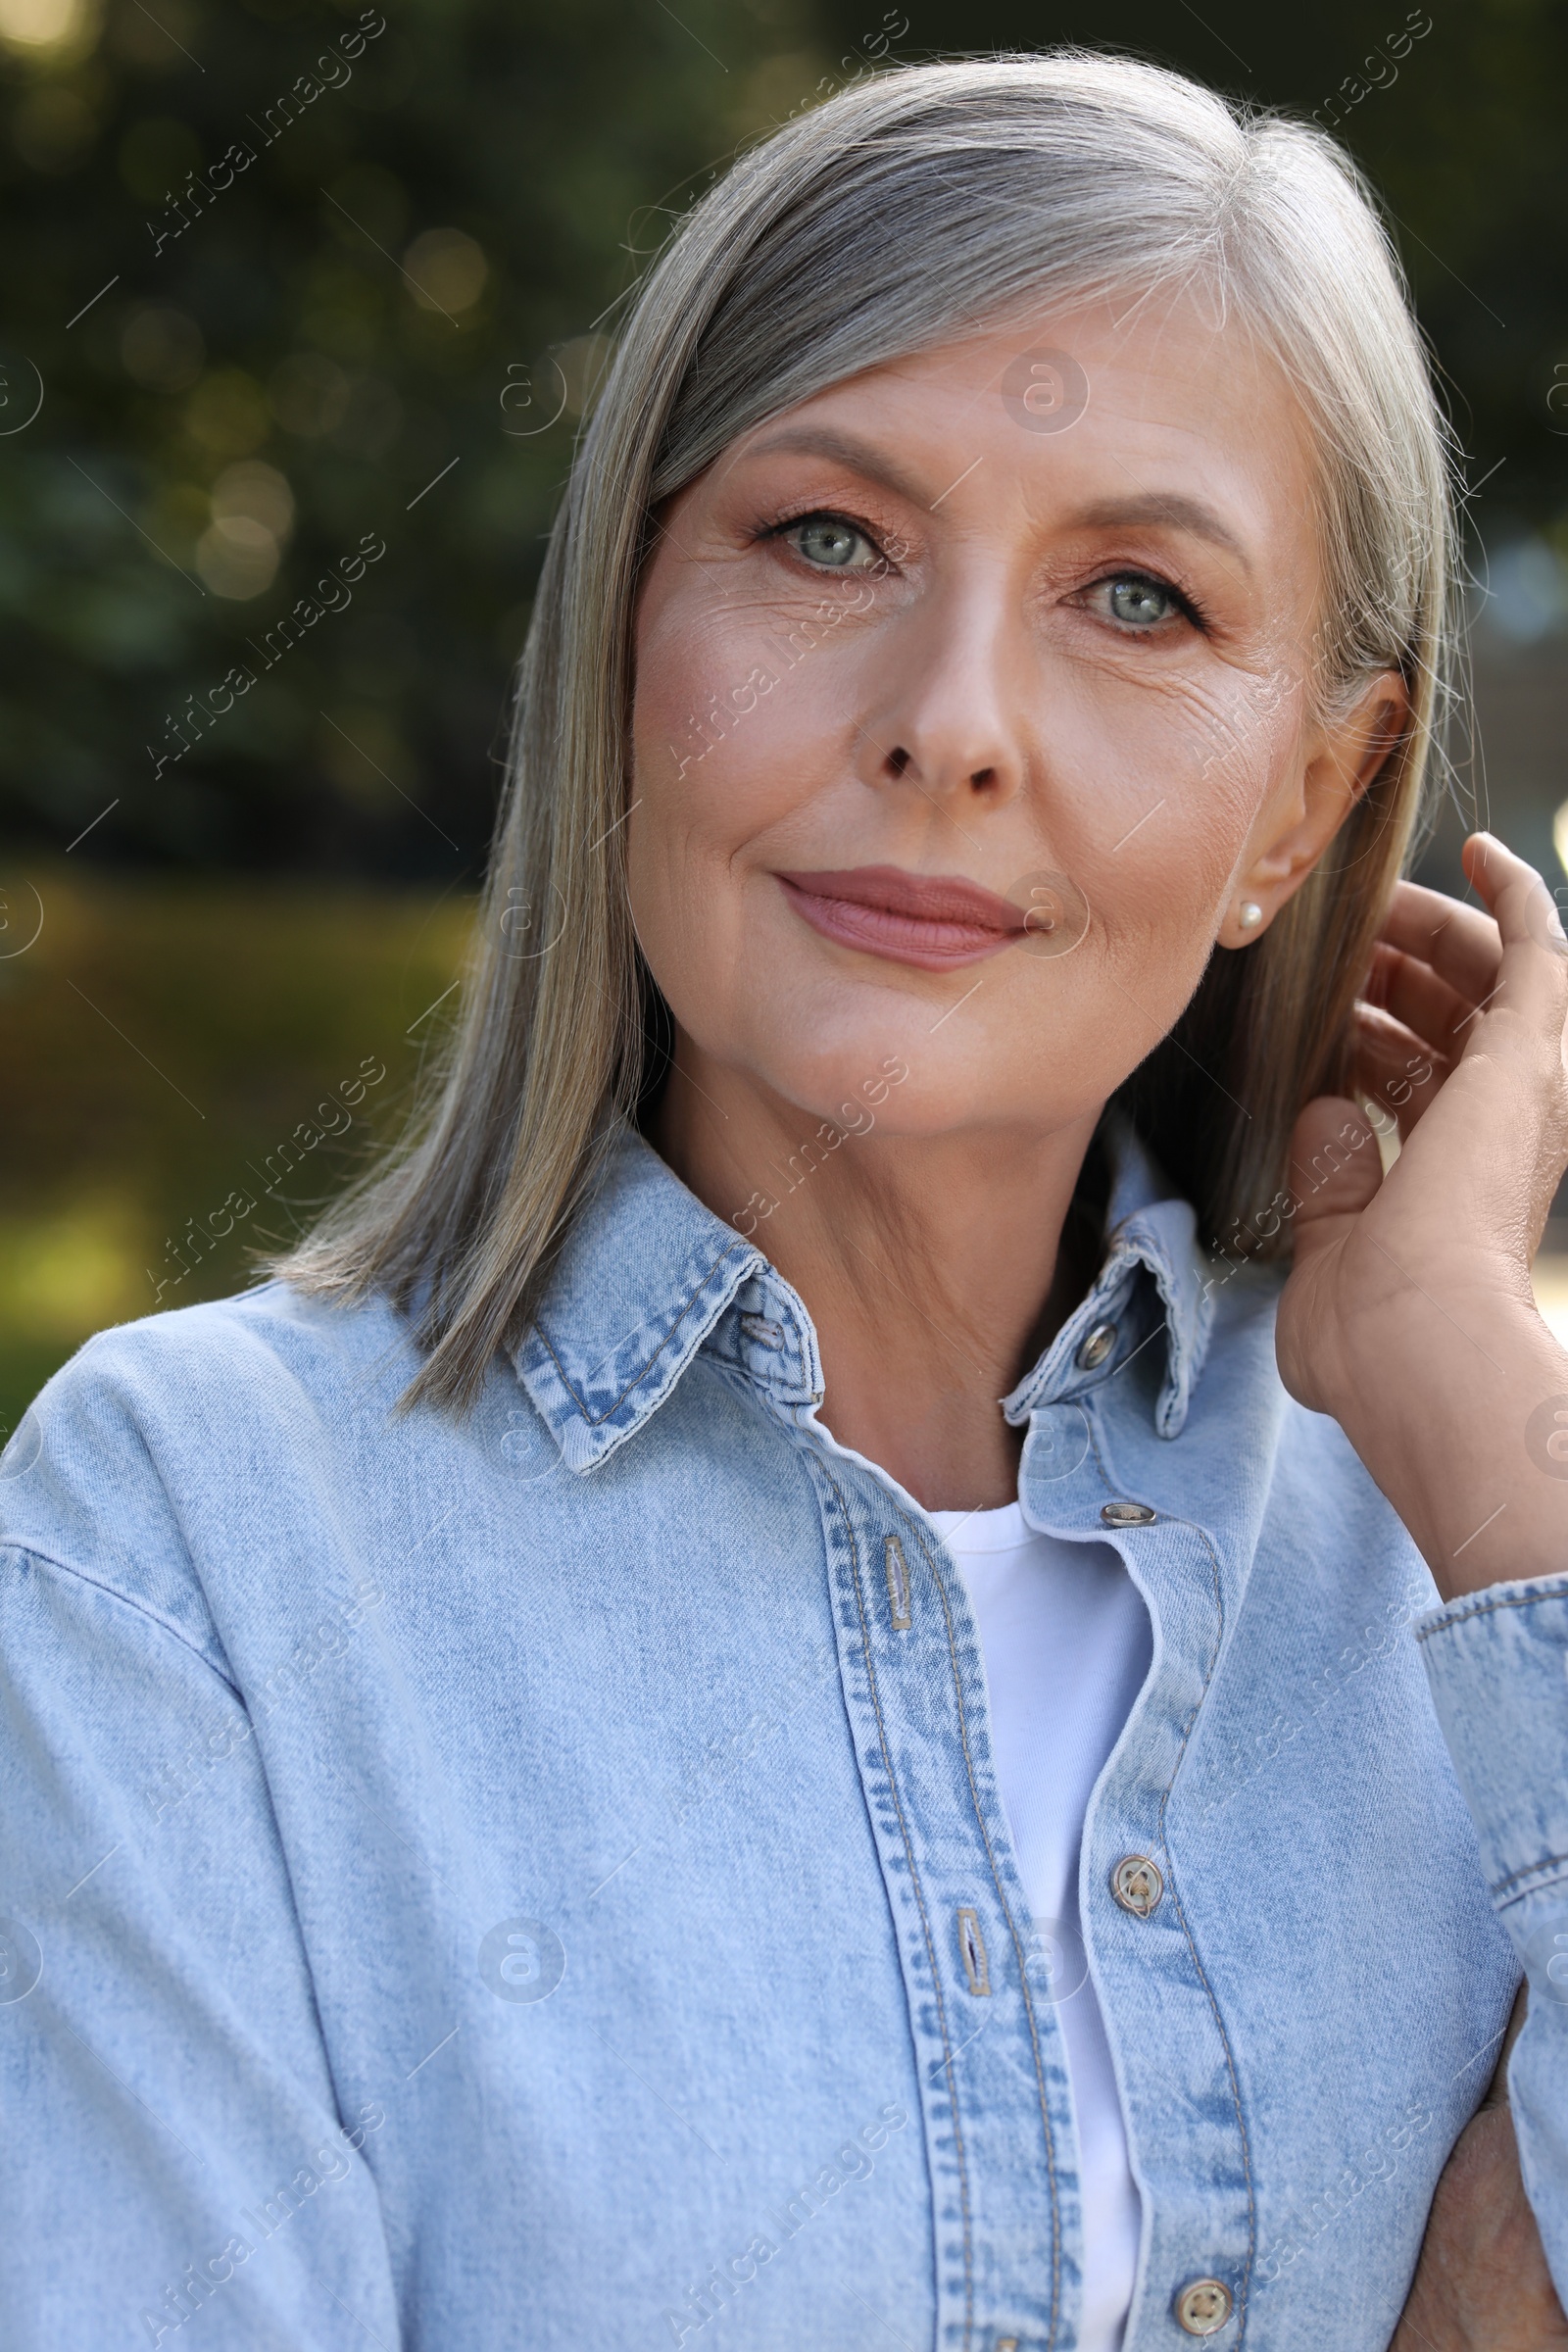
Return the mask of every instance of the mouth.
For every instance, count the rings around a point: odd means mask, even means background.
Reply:
[[[942,972],[986,958],[1025,937],[1025,909],[958,876],[926,876],[891,866],[868,866],[856,869],[781,872],[775,876],[792,907],[818,933],[843,945],[922,969]]]

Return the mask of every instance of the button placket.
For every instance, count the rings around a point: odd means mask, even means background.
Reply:
[[[943,2352],[976,2352],[1005,2336],[1041,2348],[1059,2338],[1065,2313],[1066,2252],[1079,2222],[1076,2187],[1060,2161],[1074,2143],[1060,2021],[1026,1993],[1025,1906],[1011,1862],[1004,1815],[986,1757],[984,1678],[980,1647],[961,1579],[917,1518],[890,1529],[889,1498],[869,1472],[808,1455],[819,1492],[844,1688],[905,1980],[933,2193],[938,2310],[935,2342]]]
[[[1148,1404],[1114,1378],[1082,1396],[1096,1440],[1079,1479],[1035,1490],[1035,1515],[1065,1534],[1075,1528],[1112,1542],[1143,1591],[1155,1627],[1156,1665],[1142,1696],[1138,1735],[1096,1788],[1085,1823],[1084,1926],[1110,2035],[1126,2062],[1128,2137],[1148,2152],[1157,2191],[1147,2211],[1150,2300],[1132,2320],[1128,2345],[1198,2334],[1232,2341],[1252,2245],[1252,2197],[1246,2125],[1229,2095],[1235,2080],[1223,2022],[1171,1877],[1173,1862],[1165,1846],[1165,1800],[1183,1758],[1185,1737],[1212,1671],[1223,1624],[1217,1588],[1219,1567],[1206,1535],[1184,1515],[1166,1515],[1167,1446],[1150,1423]],[[1201,2113],[1206,2123],[1176,2165],[1168,2144],[1174,2099],[1186,2120]],[[1194,2278],[1194,2258],[1206,2255],[1214,2269]]]

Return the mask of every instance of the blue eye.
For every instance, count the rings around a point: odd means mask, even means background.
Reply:
[[[1109,610],[1115,619],[1127,625],[1149,627],[1165,620],[1184,610],[1183,602],[1171,588],[1148,576],[1131,574],[1116,576],[1107,581]]]
[[[864,532],[842,517],[824,514],[808,515],[786,527],[787,535],[799,554],[808,563],[823,568],[842,569],[864,567],[879,561],[876,550]]]

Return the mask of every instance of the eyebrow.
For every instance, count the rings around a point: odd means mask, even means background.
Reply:
[[[826,429],[803,426],[783,430],[740,453],[745,458],[790,453],[822,457],[862,475],[916,506],[927,506],[922,486],[875,445],[849,434]]]
[[[1098,501],[1083,509],[1070,518],[1073,527],[1110,529],[1152,524],[1190,533],[1226,550],[1250,575],[1252,568],[1245,547],[1214,511],[1203,502],[1176,493],[1152,493]]]

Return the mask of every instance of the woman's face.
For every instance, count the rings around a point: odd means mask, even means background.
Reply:
[[[837,1117],[891,1056],[909,1070],[878,1114],[884,1129],[930,1133],[1006,1123],[1050,1132],[1090,1116],[1178,1018],[1214,946],[1254,940],[1322,852],[1401,710],[1396,679],[1332,734],[1311,720],[1312,641],[1320,592],[1308,440],[1286,381],[1234,325],[1216,329],[1193,306],[1144,307],[1122,323],[1093,308],[973,337],[844,380],[743,436],[666,508],[638,605],[629,855],[630,903],[643,950],[696,1064],[820,1117]]]

